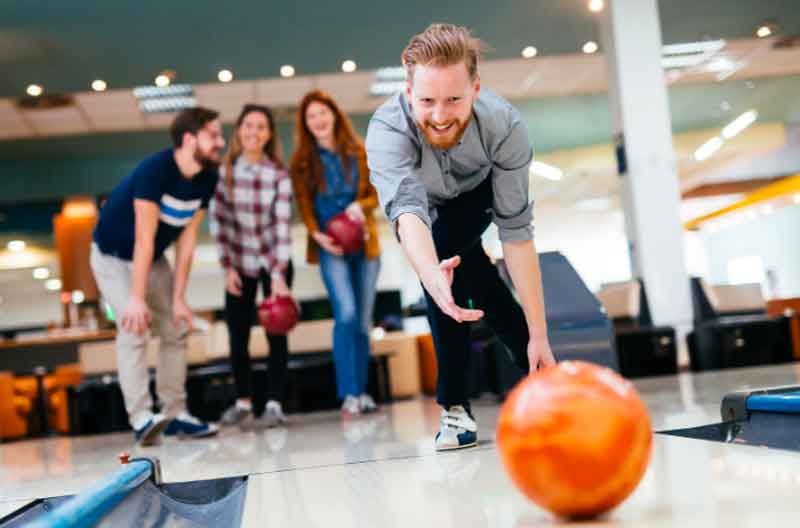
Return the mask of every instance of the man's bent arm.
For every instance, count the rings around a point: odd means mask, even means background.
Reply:
[[[153,201],[142,199],[134,199],[135,219],[135,236],[133,256],[132,287],[131,296],[144,302],[147,290],[148,278],[153,259],[155,243],[155,235],[159,220],[159,205]]]
[[[547,340],[547,327],[542,285],[541,274],[538,257],[533,240],[524,240],[522,241],[508,241],[503,243],[503,250],[505,259],[510,275],[524,312],[531,340],[538,341]]]

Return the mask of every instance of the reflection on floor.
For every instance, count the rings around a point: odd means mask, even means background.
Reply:
[[[549,525],[555,521],[545,512],[525,500],[510,484],[501,466],[493,442],[498,403],[488,397],[473,403],[482,443],[475,449],[436,454],[433,448],[433,436],[438,428],[439,409],[431,399],[406,400],[383,408],[379,414],[346,421],[332,412],[292,416],[289,426],[253,433],[227,429],[218,438],[190,441],[169,440],[157,447],[135,450],[131,453],[157,456],[162,462],[165,481],[172,482],[251,474],[245,509],[245,526],[408,526],[467,527],[472,526],[513,527]],[[800,457],[795,453],[657,435],[650,470],[634,495],[601,523],[616,526],[706,526],[715,524],[767,526],[796,517],[793,499],[800,489]],[[132,434],[125,433],[91,437],[55,438],[0,444],[0,518],[34,498],[74,493],[117,468],[117,453],[131,448]],[[681,428],[719,421],[719,403],[726,392],[752,387],[800,383],[800,364],[645,379],[636,383],[651,412],[655,430]]]

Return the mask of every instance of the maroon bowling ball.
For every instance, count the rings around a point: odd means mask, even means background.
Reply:
[[[294,300],[289,296],[278,296],[266,299],[258,306],[258,317],[261,324],[270,334],[284,335],[294,328],[299,318],[299,310]]]
[[[364,247],[364,233],[363,224],[357,221],[351,219],[343,212],[333,217],[328,223],[326,229],[326,234],[332,238],[336,244],[340,246],[345,254],[351,254],[358,253]]]

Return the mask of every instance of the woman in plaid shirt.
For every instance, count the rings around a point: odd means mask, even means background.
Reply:
[[[225,272],[225,314],[229,335],[231,361],[237,392],[237,402],[222,415],[222,423],[228,425],[273,427],[286,421],[282,408],[287,376],[288,345],[286,335],[267,335],[270,351],[266,386],[255,387],[258,393],[254,394],[248,345],[251,327],[255,319],[255,301],[259,282],[265,298],[275,295],[289,295],[293,272],[290,257],[290,227],[292,188],[290,178],[282,163],[281,149],[270,109],[260,105],[245,105],[236,122],[236,127],[220,171],[221,175],[210,209],[210,229],[220,248],[220,260]],[[254,418],[253,399],[259,404],[266,403],[261,418]]]

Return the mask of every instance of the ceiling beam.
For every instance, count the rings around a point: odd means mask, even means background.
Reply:
[[[773,184],[785,179],[785,177],[776,177],[778,178],[760,179],[755,179],[706,184],[681,193],[681,199],[699,198],[735,194],[749,193],[768,185]]]

